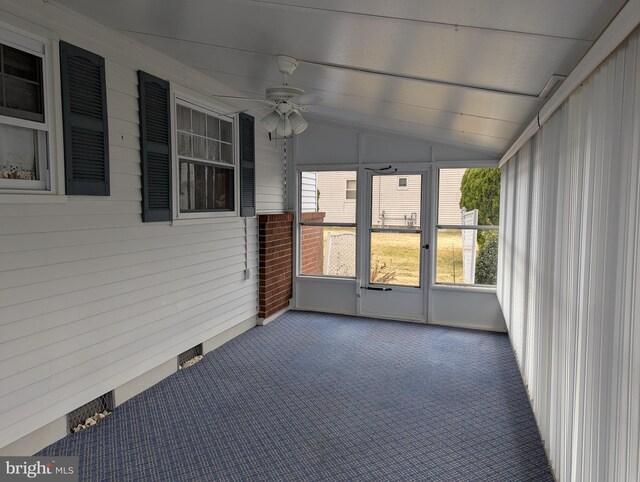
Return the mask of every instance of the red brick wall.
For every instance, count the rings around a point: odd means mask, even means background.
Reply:
[[[323,227],[305,226],[301,231],[301,265],[300,272],[303,274],[323,274],[323,253],[324,249],[323,242]],[[302,214],[302,221],[313,222],[322,222],[325,217],[325,212],[308,212]]]
[[[293,229],[293,222],[294,216],[291,212],[290,213],[276,214],[259,215],[258,219],[259,227],[259,310],[258,317],[266,318],[288,306],[292,293]]]

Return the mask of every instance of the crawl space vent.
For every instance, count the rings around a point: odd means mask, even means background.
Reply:
[[[114,410],[114,401],[113,390],[91,401],[69,413],[67,417],[69,433],[75,433],[94,425],[99,422]]]
[[[177,359],[179,369],[190,367],[199,361],[203,358],[203,347],[201,343],[184,352],[179,355]]]

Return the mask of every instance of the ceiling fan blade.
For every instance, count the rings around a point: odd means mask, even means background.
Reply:
[[[212,94],[212,97],[224,99],[231,99],[247,101],[258,102],[265,104],[271,105],[275,105],[275,103],[269,100],[265,99],[250,97],[237,96],[221,95]]]
[[[311,93],[309,94],[305,94],[298,96],[294,97],[289,101],[292,103],[302,105],[308,105],[317,104],[322,102],[322,98],[316,94]]]
[[[247,108],[240,110],[230,112],[226,112],[219,115],[227,116],[230,116],[241,113],[252,111],[271,111],[274,109],[273,108],[269,106],[264,106],[266,107],[261,107]]]

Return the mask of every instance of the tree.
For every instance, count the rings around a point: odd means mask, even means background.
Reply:
[[[478,209],[478,225],[492,225],[497,226],[499,222],[500,200],[500,188],[501,172],[499,168],[472,168],[466,170],[461,181],[461,197],[459,206],[468,210]],[[479,231],[477,240],[479,247],[476,260],[475,284],[496,285],[498,254],[498,233],[494,231]]]
[[[475,283],[485,285],[495,285],[497,278],[498,250],[498,233],[495,231],[488,231],[484,234],[485,242],[479,249],[476,262],[475,273]]]
[[[500,182],[501,174],[499,168],[470,168],[465,171],[461,183],[461,198],[459,204],[460,208],[466,208],[467,212],[478,208],[478,225],[499,225],[500,195]]]

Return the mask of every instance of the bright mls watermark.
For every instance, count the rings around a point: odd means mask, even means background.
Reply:
[[[78,457],[0,457],[0,482],[37,481],[60,482],[78,482]]]

